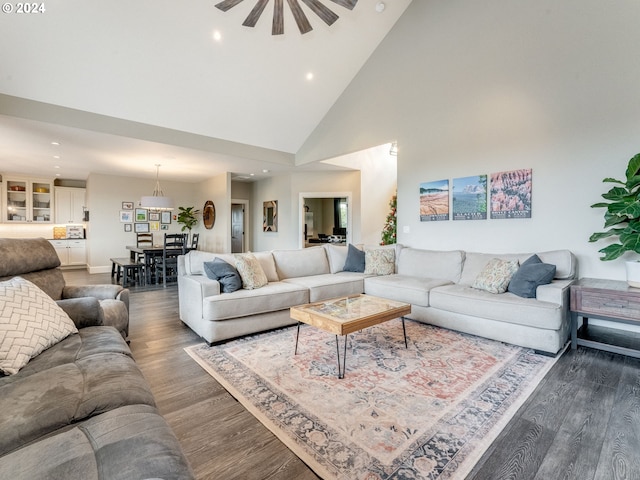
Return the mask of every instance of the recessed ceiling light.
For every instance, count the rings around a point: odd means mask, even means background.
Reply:
[[[380,13],[384,11],[386,6],[383,2],[378,2],[375,8],[378,13]]]
[[[309,81],[313,80],[314,76],[315,75],[311,72],[308,72],[306,75],[306,79]]]
[[[53,158],[56,159],[60,159],[60,156],[58,155],[54,155]]]
[[[216,41],[220,42],[222,39],[222,35],[220,31],[217,30],[213,32],[213,39]]]
[[[250,176],[254,176],[256,174],[252,173],[251,172]]]
[[[60,146],[60,143],[56,141],[52,141],[51,144],[55,146]]]
[[[60,166],[59,165],[55,165],[54,168],[56,169],[60,169]]]
[[[62,175],[60,173],[55,173],[57,174],[54,176],[59,177]]]
[[[263,169],[262,172],[264,173],[268,173],[271,171],[267,169]]]

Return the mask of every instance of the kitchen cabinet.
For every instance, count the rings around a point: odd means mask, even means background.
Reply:
[[[86,189],[82,188],[62,187],[55,187],[55,222],[59,224],[76,224],[83,223],[84,219],[84,213]]]
[[[53,208],[54,204],[53,191],[53,181],[45,179],[38,179],[22,177],[6,177],[5,182],[3,220],[7,222],[40,223],[52,223],[53,219]]]
[[[86,259],[86,239],[62,239],[60,240],[48,240],[53,246],[61,262],[61,266],[85,266],[87,262]]]

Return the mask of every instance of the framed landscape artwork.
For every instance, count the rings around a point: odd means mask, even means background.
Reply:
[[[443,180],[420,183],[420,221],[440,221],[449,220],[449,180]]]
[[[492,219],[504,219],[531,218],[532,194],[532,169],[522,169],[518,170],[500,172],[491,174],[491,196],[490,200],[491,210],[490,214]]]
[[[483,220],[487,218],[487,174],[453,179],[452,208],[452,214],[453,220]]]

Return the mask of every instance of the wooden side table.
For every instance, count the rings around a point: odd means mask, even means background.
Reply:
[[[584,278],[570,286],[571,336],[571,347],[575,350],[579,345],[634,357],[640,358],[640,350],[632,349],[585,339],[578,337],[578,316],[583,317],[583,325],[587,327],[589,318],[595,318],[612,322],[630,324],[640,326],[640,289],[630,287],[626,282],[602,279]]]

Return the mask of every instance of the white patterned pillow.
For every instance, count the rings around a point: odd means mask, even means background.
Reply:
[[[497,294],[506,292],[510,281],[513,276],[519,268],[519,264],[517,260],[510,261],[493,258],[487,264],[476,278],[472,287],[478,289],[485,290],[491,293]]]
[[[389,275],[394,273],[395,269],[395,250],[390,248],[381,248],[379,249],[369,249],[365,250],[365,269],[363,273],[373,275]]]
[[[268,281],[267,277],[261,265],[256,256],[251,253],[246,253],[244,254],[235,254],[236,263],[236,267],[241,277],[244,289],[256,289],[267,285]]]
[[[20,277],[16,277],[8,281],[0,282],[0,370],[6,374],[15,374],[29,362],[29,360],[73,333],[77,333],[77,329],[74,323],[69,317],[56,303],[53,299],[32,283]]]

